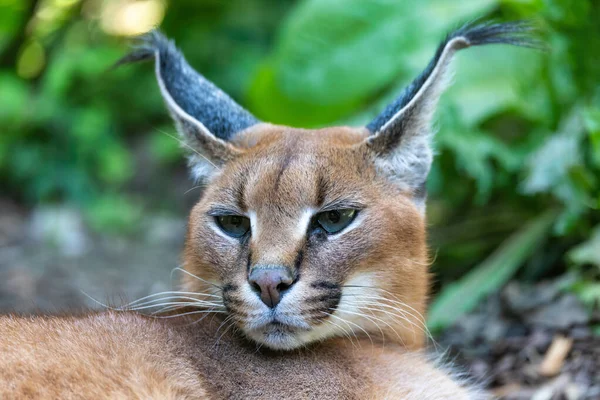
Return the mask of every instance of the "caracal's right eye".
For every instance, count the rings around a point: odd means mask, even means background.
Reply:
[[[333,234],[337,233],[341,231],[349,225],[354,219],[357,213],[355,209],[341,209],[337,210],[333,210],[327,211],[317,214],[317,221],[320,226],[329,234]]]
[[[221,216],[216,216],[215,219],[217,224],[222,231],[228,235],[235,238],[239,238],[245,235],[250,229],[250,220],[244,216],[236,215],[223,215]]]

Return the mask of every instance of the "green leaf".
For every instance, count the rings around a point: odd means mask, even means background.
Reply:
[[[570,250],[567,256],[570,261],[577,265],[582,265],[589,264],[597,266],[600,272],[600,225],[597,225],[593,231],[589,239]]]
[[[600,169],[600,106],[596,107],[591,107],[585,110],[583,114],[583,118],[585,127],[588,133],[591,146],[591,153],[593,162],[596,167]]]
[[[103,149],[97,154],[98,160],[98,173],[100,178],[105,182],[113,184],[121,184],[128,180],[134,174],[132,157],[127,148],[118,143],[114,143],[109,147]]]
[[[524,262],[536,249],[542,243],[549,232],[556,216],[555,211],[548,211],[535,219],[509,238],[489,257],[458,281],[445,287],[433,303],[429,311],[428,326],[433,331],[438,331],[453,324],[461,316],[474,309],[479,302],[489,294],[503,286]]]
[[[0,100],[0,123],[5,127],[9,124],[18,121],[23,115],[27,105],[28,95],[28,89],[24,81],[11,74],[0,71]]]
[[[494,160],[503,169],[511,171],[515,170],[519,164],[520,160],[516,153],[501,141],[487,133],[474,130],[470,131],[458,126],[450,126],[438,133],[437,140],[438,147],[452,151],[455,155],[458,168],[464,171],[477,182],[477,201],[482,204],[490,196],[495,180]]]
[[[472,128],[492,117],[506,111],[517,110],[521,116],[531,119],[543,121],[548,115],[550,106],[545,93],[538,93],[533,90],[540,86],[539,76],[542,58],[542,54],[529,49],[510,46],[485,46],[473,48],[457,54],[453,68],[456,72],[454,82],[444,97],[441,108],[445,107],[450,102],[458,110],[463,124],[467,127]],[[534,92],[533,96],[526,93]]]
[[[354,110],[387,86],[396,81],[409,81],[423,68],[432,55],[436,45],[448,30],[470,18],[485,14],[496,4],[496,0],[472,0],[450,3],[441,0],[417,1],[380,0],[376,1],[352,0],[308,0],[300,3],[284,23],[276,48],[270,60],[257,75],[249,94],[250,102],[258,115],[269,121],[286,122],[287,114],[306,115],[309,123],[333,121]],[[273,97],[288,105],[288,111],[282,118],[281,109],[257,108]],[[315,119],[312,113],[317,107],[321,115]]]
[[[558,131],[550,136],[541,146],[529,155],[527,162],[527,175],[522,185],[522,191],[526,194],[551,193],[568,207],[573,209],[585,207],[590,200],[586,190],[593,187],[595,179],[583,168],[584,160],[581,149],[585,134],[580,116],[580,110],[576,107],[564,118]]]

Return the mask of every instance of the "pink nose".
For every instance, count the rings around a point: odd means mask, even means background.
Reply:
[[[251,285],[260,297],[264,304],[271,308],[275,308],[280,301],[283,293],[291,287],[294,283],[291,273],[287,268],[280,266],[268,266],[260,267],[260,266],[252,269],[248,278]]]

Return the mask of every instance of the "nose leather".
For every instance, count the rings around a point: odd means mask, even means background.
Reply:
[[[270,266],[266,267],[256,267],[252,269],[249,275],[248,280],[253,288],[257,293],[264,304],[273,309],[281,300],[282,294],[293,285],[293,279],[291,273],[287,268],[278,266]]]

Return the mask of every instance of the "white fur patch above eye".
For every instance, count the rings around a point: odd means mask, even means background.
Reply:
[[[307,232],[310,222],[313,216],[314,216],[315,210],[311,208],[307,208],[302,212],[295,229],[295,236],[301,238],[305,236]]]
[[[250,218],[251,235],[255,237],[259,236],[259,230],[258,219],[255,211],[251,210],[250,209],[247,213],[249,220]]]

